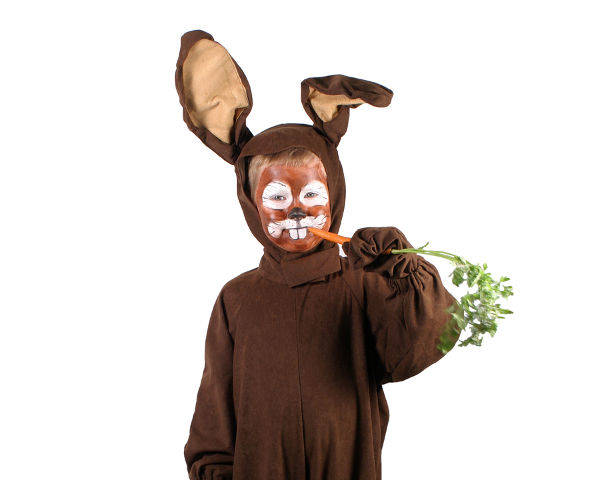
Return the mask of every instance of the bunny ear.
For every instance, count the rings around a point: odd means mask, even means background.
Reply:
[[[242,147],[253,136],[246,126],[246,118],[252,107],[252,98],[249,84],[243,72],[224,47],[215,41],[210,34],[199,30],[185,33],[181,39],[181,47],[175,77],[176,87],[183,110],[183,117],[189,129],[196,135],[211,149],[229,163],[234,163]]]
[[[317,77],[306,79],[301,83],[301,100],[305,110],[314,123],[314,127],[321,131],[337,146],[341,138],[346,133],[349,117],[349,108],[355,108],[364,103],[379,107],[384,107],[390,104],[393,92],[382,85],[367,81],[342,75],[332,75],[324,77]]]

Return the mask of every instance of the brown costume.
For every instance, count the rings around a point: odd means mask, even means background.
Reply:
[[[396,228],[360,228],[343,248],[349,257],[341,258],[336,245],[323,241],[310,251],[293,253],[282,250],[266,237],[248,187],[248,162],[253,155],[275,153],[291,147],[303,147],[317,154],[326,169],[332,215],[330,231],[338,232],[344,207],[345,183],[336,148],[347,127],[350,109],[363,103],[387,107],[393,93],[381,85],[340,75],[303,80],[301,92],[302,103],[315,125],[283,124],[253,136],[244,122],[252,106],[250,87],[244,74],[228,53],[205,32],[195,31],[184,34],[176,74],[176,84],[187,125],[206,145],[235,167],[239,200],[250,230],[265,248],[259,267],[228,281],[218,296],[207,330],[204,369],[185,453],[190,479],[249,480],[381,480],[381,452],[389,416],[382,385],[411,377],[443,357],[435,345],[450,316],[444,310],[455,300],[444,287],[435,267],[418,255],[382,255],[387,247],[404,248],[412,246]]]

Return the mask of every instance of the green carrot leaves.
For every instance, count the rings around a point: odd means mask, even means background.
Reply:
[[[480,265],[471,263],[457,255],[441,251],[430,251],[422,249],[430,242],[417,249],[411,248],[391,251],[392,254],[411,253],[425,254],[441,257],[453,262],[455,268],[451,275],[453,285],[460,286],[466,282],[468,288],[473,290],[467,292],[461,299],[453,304],[446,310],[450,315],[450,319],[441,337],[437,348],[445,354],[452,349],[458,336],[464,331],[468,331],[468,337],[460,341],[459,346],[475,345],[480,346],[486,333],[493,337],[497,330],[497,320],[504,318],[504,315],[514,313],[508,309],[502,308],[498,300],[513,295],[512,286],[503,284],[511,279],[502,275],[499,280],[495,280],[487,270],[487,264]]]

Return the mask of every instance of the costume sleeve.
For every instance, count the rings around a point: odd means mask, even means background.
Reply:
[[[189,434],[189,438],[183,449],[190,480],[231,480],[233,475],[233,460],[235,440],[236,422],[233,401],[232,383],[233,379],[233,341],[230,334],[221,292],[214,307],[208,326],[205,344],[205,364]]]
[[[443,354],[437,347],[440,337],[451,319],[451,315],[445,311],[456,299],[444,288],[436,267],[417,254],[392,255],[383,253],[387,249],[413,248],[401,231],[393,227],[359,229],[343,248],[352,267],[364,269],[362,296],[363,306],[369,326],[377,359],[375,373],[378,384],[401,381],[416,375],[441,358]],[[458,338],[458,332],[453,332],[454,343]]]

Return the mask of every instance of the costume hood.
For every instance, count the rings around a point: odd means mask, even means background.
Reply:
[[[327,175],[331,214],[331,232],[338,232],[343,214],[345,199],[345,184],[343,172],[336,148],[347,129],[350,109],[365,103],[379,107],[389,106],[393,91],[375,83],[342,75],[308,78],[301,82],[301,102],[314,125],[296,124],[284,124],[272,127],[254,136],[246,126],[246,119],[252,108],[251,89],[245,74],[223,46],[216,42],[210,34],[198,30],[183,34],[175,77],[176,87],[183,110],[183,118],[189,129],[207,146],[235,168],[239,201],[247,223],[252,233],[265,248],[265,253],[278,262],[292,260],[336,247],[333,243],[322,241],[309,252],[287,252],[269,240],[263,231],[258,212],[251,198],[248,180],[248,168],[251,157],[260,154],[273,154],[292,147],[301,147],[311,151],[321,159]]]

